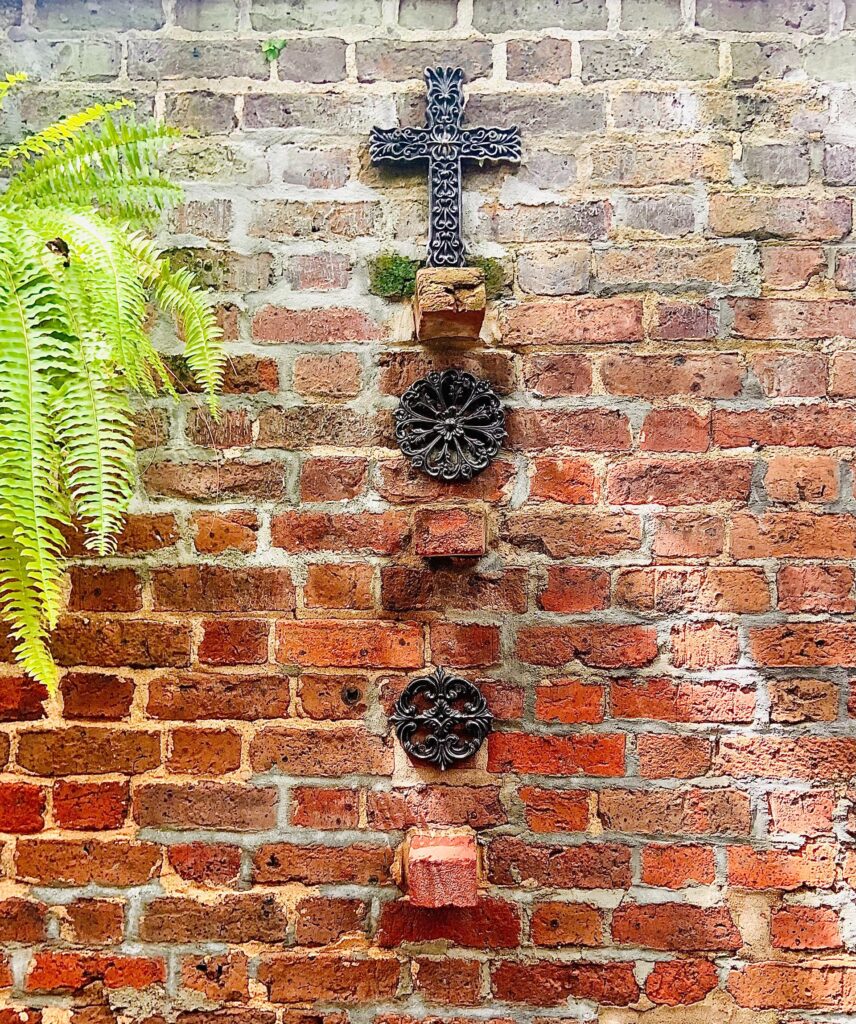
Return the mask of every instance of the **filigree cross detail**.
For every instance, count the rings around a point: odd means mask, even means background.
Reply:
[[[463,128],[462,123],[465,100],[463,93],[464,74],[461,68],[426,68],[424,74],[427,87],[426,127],[372,128],[370,142],[370,155],[373,162],[427,160],[429,171],[429,234],[427,260],[429,266],[448,267],[463,266],[465,253],[462,232],[462,160],[502,160],[519,161],[521,157],[521,136],[519,127],[502,128],[488,127]]]

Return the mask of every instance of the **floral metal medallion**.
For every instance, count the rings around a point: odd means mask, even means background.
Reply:
[[[498,452],[506,435],[504,413],[498,397],[489,383],[457,369],[448,369],[441,372],[432,372],[409,387],[401,399],[395,413],[396,425],[395,433],[401,449],[414,465],[432,477],[446,481],[468,480],[488,466]]]
[[[491,728],[493,719],[484,697],[476,686],[465,679],[452,675],[440,666],[427,676],[419,677],[410,681],[397,701],[391,718],[398,738],[407,754],[413,759],[435,765],[443,771],[475,755]]]

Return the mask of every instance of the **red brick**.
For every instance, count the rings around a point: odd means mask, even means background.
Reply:
[[[475,1006],[480,1005],[481,975],[479,962],[457,958],[430,959],[426,957],[421,957],[411,963],[415,991],[429,1003],[459,1006]]]
[[[241,893],[218,894],[217,902],[204,902],[181,896],[158,897],[145,905],[139,925],[139,935],[143,942],[162,943],[221,942],[235,944],[253,942],[280,944],[284,941],[288,924],[286,912],[271,894]]]
[[[796,557],[801,558],[847,559],[856,557],[856,517],[848,514],[821,514],[805,512],[766,513],[760,519],[744,513],[738,513],[732,521],[732,554],[735,559]]]
[[[656,557],[665,559],[714,557],[722,553],[724,546],[724,524],[722,519],[704,513],[690,512],[682,513],[661,514],[656,521],[653,545],[653,552]]]
[[[640,774],[644,778],[692,778],[707,774],[711,764],[711,740],[702,737],[678,735],[642,734],[637,738],[637,746]]]
[[[62,828],[82,830],[96,830],[120,828],[124,824],[128,807],[128,787],[126,782],[78,782],[62,780],[55,783],[53,789],[53,809],[56,822]]]
[[[272,567],[242,567],[239,571],[223,566],[203,565],[154,570],[151,580],[154,607],[158,610],[216,612],[291,611],[295,606],[295,591],[289,570]]]
[[[510,345],[559,344],[597,344],[638,341],[642,338],[642,302],[634,299],[600,299],[587,297],[573,300],[525,303],[510,310],[505,319],[504,342]]]
[[[365,677],[358,675],[322,675],[304,674],[299,678],[297,693],[303,715],[314,720],[358,720],[364,716],[367,708],[366,693],[368,682]]]
[[[693,670],[731,666],[736,665],[739,659],[739,647],[736,629],[712,621],[686,623],[673,627],[671,634],[671,663],[677,667]]]
[[[829,844],[817,843],[807,843],[802,849],[793,851],[785,849],[756,850],[748,846],[736,846],[728,848],[728,880],[733,887],[755,890],[795,890],[807,886],[814,888],[828,888],[833,885],[836,872],[835,847]]]
[[[74,943],[87,946],[96,945],[116,945],[121,943],[125,930],[124,905],[120,902],[92,899],[78,899],[64,908],[60,924],[61,933],[63,938]]]
[[[472,624],[440,623],[430,626],[430,639],[432,658],[435,663],[457,667],[479,667],[497,664],[501,661],[499,627]]]
[[[767,798],[769,812],[771,833],[793,833],[810,837],[831,834],[834,826],[833,821],[837,802],[831,789],[811,792],[797,793],[786,792],[769,794]]]
[[[415,623],[399,623],[375,621],[305,620],[298,622],[281,621],[277,627],[277,659],[280,663],[319,667],[419,668],[423,663],[423,637],[421,627]]]
[[[211,1002],[246,1002],[249,996],[248,968],[246,955],[240,952],[203,956],[184,955],[180,960],[180,983],[183,988],[199,993]]]
[[[344,501],[354,498],[364,490],[367,473],[367,460],[360,457],[306,458],[302,464],[300,474],[300,496],[302,501],[309,502]]]
[[[293,376],[293,386],[295,391],[304,396],[319,396],[336,398],[353,397],[359,394],[362,384],[362,370],[358,355],[348,352],[329,355],[306,354],[298,356],[294,363]]]
[[[198,512],[193,515],[192,520],[194,548],[199,552],[206,554],[220,554],[230,551],[250,553],[256,550],[259,522],[255,513],[243,509],[228,513]]]
[[[609,604],[610,582],[608,574],[605,570],[563,565],[548,567],[546,585],[539,590],[538,601],[539,607],[546,611],[570,613],[580,613],[605,609]]]
[[[608,393],[646,398],[665,398],[682,395],[704,398],[734,398],[740,393],[745,372],[742,360],[738,355],[718,352],[715,356],[693,355],[646,356],[610,355],[603,358],[600,363],[601,378]]]
[[[26,676],[4,674],[0,679],[0,722],[31,721],[44,718],[46,713],[43,704],[47,697],[47,690],[43,685]]]
[[[460,946],[485,949],[509,948],[518,945],[521,927],[518,908],[513,903],[483,896],[474,907],[445,907],[434,909],[415,906],[408,902],[394,901],[385,903],[381,912],[377,941],[381,947],[396,948],[403,943],[444,940]]]
[[[380,554],[394,554],[402,548],[409,534],[409,525],[405,516],[400,512],[349,514],[336,514],[305,512],[289,512],[273,517],[271,525],[271,543],[288,551],[349,551],[365,550]]]
[[[826,338],[841,335],[852,338],[856,332],[856,302],[837,300],[754,299],[743,298],[733,300],[734,318],[733,329],[735,334],[744,338],[763,340],[781,339],[785,340]]]
[[[605,829],[612,832],[675,835],[748,835],[751,823],[749,798],[742,792],[732,789],[685,788],[644,790],[630,789],[603,789],[598,795],[598,817]]]
[[[856,740],[848,737],[827,737],[806,735],[798,738],[782,736],[723,736],[719,743],[715,764],[716,774],[744,777],[762,777],[774,779],[792,779],[816,782],[846,780],[856,754]]]
[[[852,224],[850,202],[846,198],[814,199],[768,195],[741,195],[734,193],[722,193],[711,196],[709,216],[712,234],[723,236],[817,240],[837,240],[848,233]]]
[[[592,382],[592,369],[591,362],[583,356],[564,353],[551,353],[549,354],[526,354],[523,359],[523,377],[526,388],[539,397],[548,398],[590,394]]]
[[[653,1003],[675,1006],[692,1004],[700,1001],[718,985],[718,972],[715,964],[707,960],[690,959],[658,962],[646,980],[645,991]]]
[[[191,629],[189,624],[140,619],[94,619],[76,616],[63,618],[53,635],[52,650],[58,663],[65,666],[81,665],[111,667],[152,668],[167,666],[181,667],[189,664],[191,649]]]
[[[131,774],[155,768],[160,764],[160,736],[156,732],[89,726],[73,726],[63,729],[26,732],[20,736],[17,761],[22,767],[38,775],[59,776],[85,774],[103,774],[117,772]]]
[[[778,626],[751,628],[749,632],[750,653],[757,664],[769,666],[808,667],[841,666],[850,667],[856,665],[856,626],[847,622],[797,623]]]
[[[584,961],[556,962],[538,960],[533,963],[502,961],[492,969],[492,984],[494,995],[499,999],[539,1006],[561,1006],[570,998],[587,1000],[605,1005],[622,1006],[635,1003],[639,995],[639,988],[634,976],[632,963],[589,962]]]
[[[187,844],[176,843],[169,846],[167,852],[169,863],[181,878],[199,885],[214,887],[234,887],[237,883],[241,865],[241,853],[240,848],[221,843],[198,842]]]
[[[560,678],[538,685],[536,691],[535,718],[541,721],[566,724],[595,723],[602,721],[604,717],[604,689],[601,685],[586,683],[574,678]]]
[[[842,948],[842,942],[837,911],[832,908],[793,905],[774,910],[771,923],[771,943],[774,948],[790,950],[833,950]]]
[[[392,847],[383,844],[357,843],[347,847],[339,846],[300,845],[280,842],[261,845],[253,854],[253,880],[263,885],[298,882],[307,885],[344,884],[367,885],[383,885],[391,883]]]
[[[793,1010],[810,1009],[825,1009],[837,1012],[851,1010],[856,1003],[852,995],[856,977],[856,971],[846,967],[820,965],[816,967],[764,962],[747,965],[730,971],[727,987],[738,1005],[762,1010],[768,1008]]]
[[[823,249],[816,245],[767,245],[761,247],[761,265],[762,279],[770,288],[783,290],[803,288],[811,278],[822,274],[825,269],[826,261]]]
[[[658,677],[650,677],[642,679],[617,679],[612,683],[611,700],[613,716],[617,718],[646,719],[676,722],[734,722],[751,723],[755,712],[755,694],[753,689],[730,681],[695,681]]]
[[[673,409],[654,409],[646,416],[639,440],[639,448],[644,451],[665,452],[704,452],[710,447],[710,424],[708,415],[701,415],[689,409],[675,408]]]
[[[580,903],[547,902],[538,904],[533,908],[530,925],[532,941],[539,946],[553,947],[572,946],[599,946],[603,941],[603,912],[595,907]]]
[[[250,760],[255,771],[267,771],[275,767],[291,775],[304,775],[330,777],[354,773],[374,775],[392,774],[392,751],[388,741],[368,733],[361,728],[309,729],[274,725],[261,729],[250,743]]]
[[[714,853],[711,848],[692,844],[672,845],[662,845],[649,843],[642,848],[642,881],[648,885],[659,887],[678,889],[694,885],[709,885],[714,881],[715,875]]]
[[[571,513],[564,510],[554,511],[550,514],[522,510],[508,515],[502,533],[503,540],[520,548],[544,553],[556,558],[610,555],[638,549],[642,538],[640,521],[637,516],[617,513],[602,514],[593,512]]]
[[[782,408],[748,411],[715,410],[713,414],[713,444],[722,448],[736,448],[756,446],[784,446],[832,448],[856,443],[856,414],[852,410],[824,405],[789,406]]]
[[[370,826],[379,830],[405,829],[420,826],[468,826],[474,829],[481,829],[505,823],[506,813],[500,801],[498,788],[490,786],[469,786],[457,784],[453,786],[418,786],[403,790],[383,791],[370,791],[367,795],[367,819]]]
[[[323,946],[337,942],[347,936],[363,936],[367,925],[367,906],[363,901],[356,899],[334,899],[327,897],[311,897],[300,901],[297,907],[297,919],[295,929],[295,938],[298,945],[313,946]]]
[[[611,734],[576,734],[572,736],[541,736],[518,733],[494,733],[488,739],[488,770],[494,772],[513,772],[527,774],[565,776],[583,774],[599,776],[618,776],[624,773],[624,736]]]
[[[524,804],[527,823],[532,831],[536,833],[570,832],[585,831],[589,820],[589,796],[586,790],[564,790],[544,789],[532,786],[524,786],[517,792]]]
[[[749,496],[752,466],[750,462],[734,460],[708,461],[693,460],[689,461],[646,458],[640,458],[612,466],[607,474],[607,489],[609,501],[616,504],[642,505],[647,504],[680,505],[712,503],[722,501],[746,501]]]
[[[253,619],[210,619],[202,622],[203,636],[199,644],[198,655],[201,663],[214,666],[221,665],[264,664],[268,659],[268,648],[270,625],[268,621]]]
[[[61,839],[18,840],[16,847],[16,877],[20,880],[39,885],[79,886],[93,884],[118,887],[145,884],[157,875],[161,861],[161,849],[154,844],[124,840],[97,841],[90,839],[73,840]]]
[[[769,397],[820,397],[826,395],[827,358],[821,354],[792,352],[774,352],[760,353],[752,359],[752,366],[764,392]]]
[[[488,849],[489,881],[498,886],[526,886],[530,880],[540,887],[594,889],[626,888],[630,883],[630,847],[610,843],[592,843],[581,845],[526,843],[516,837],[499,837],[492,840]]]
[[[134,682],[130,678],[109,673],[79,672],[67,672],[60,684],[63,701],[63,714],[68,719],[81,719],[110,721],[126,718],[129,713],[134,693]]]
[[[423,832],[411,836],[406,854],[406,883],[408,896],[411,906],[420,908],[461,907],[475,907],[478,902],[478,854],[474,835]]]
[[[171,744],[171,751],[167,761],[167,766],[170,771],[178,773],[213,775],[231,772],[240,767],[241,753],[241,739],[239,733],[233,729],[181,728],[172,731],[170,740]]]
[[[281,344],[308,343],[313,344],[339,342],[373,341],[381,339],[382,331],[378,323],[359,310],[340,307],[330,307],[311,309],[290,309],[266,305],[254,315],[252,327],[253,338],[258,341]]]
[[[852,595],[855,572],[850,567],[839,565],[807,565],[803,566],[785,565],[779,571],[777,577],[780,610],[792,612],[827,613],[837,612],[848,613],[856,610],[856,601]]]
[[[787,456],[777,456],[769,459],[764,483],[768,496],[775,501],[789,503],[803,502],[826,503],[834,501],[838,495],[838,463],[835,458],[822,456],[809,457]]]
[[[657,655],[657,640],[654,630],[641,626],[597,625],[570,625],[566,626],[535,626],[520,630],[517,640],[517,656],[527,663],[559,667],[576,659],[590,667],[614,668],[640,667],[653,661]]]
[[[593,504],[599,495],[599,487],[594,468],[591,463],[581,459],[569,458],[550,458],[544,457],[534,459],[534,474],[530,483],[530,496],[532,500],[558,501],[568,505]]]
[[[42,951],[35,954],[27,975],[25,986],[27,991],[53,993],[80,993],[98,981],[107,989],[133,988],[142,989],[165,982],[165,965],[162,960],[151,958],[126,956],[113,953],[108,955],[59,951]]]
[[[14,896],[0,900],[0,941],[7,943],[15,942],[32,944],[42,942],[46,936],[46,907],[40,903]]]
[[[278,793],[275,788],[264,788],[236,783],[207,781],[194,783],[147,783],[136,788],[133,795],[133,817],[143,828],[191,828],[228,829],[234,831],[263,831],[275,827]]]
[[[426,557],[482,556],[486,551],[486,527],[484,513],[460,508],[442,508],[438,509],[423,509],[416,512],[413,524],[413,549],[415,554]]]
[[[513,409],[506,414],[506,426],[508,433],[507,445],[511,449],[536,452],[562,446],[586,452],[607,452],[628,450],[631,446],[629,422],[623,414],[613,410],[549,410]]]
[[[0,786],[0,832],[27,834],[39,832],[44,827],[45,793],[41,786],[22,782],[2,782]]]
[[[266,987],[271,1001],[275,1003],[310,1003],[316,1001],[352,1005],[389,1000],[395,995],[399,978],[399,962],[393,957],[361,959],[349,954],[309,954],[289,952],[261,958],[258,970],[259,981]]]
[[[620,945],[630,945],[668,951],[692,952],[709,950],[736,952],[742,945],[742,940],[729,911],[724,907],[702,907],[677,903],[637,904],[625,903],[614,911],[612,922],[613,940]]]
[[[288,717],[290,701],[288,681],[286,676],[197,672],[179,672],[159,675],[150,681],[147,714],[153,718],[169,720],[190,721],[209,719],[231,719],[252,721],[258,719]]]

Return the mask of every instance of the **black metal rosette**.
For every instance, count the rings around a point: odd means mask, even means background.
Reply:
[[[499,399],[489,383],[457,369],[448,369],[441,372],[432,372],[411,385],[403,395],[395,412],[396,428],[395,433],[401,449],[414,465],[432,477],[446,481],[468,480],[488,466],[498,452],[505,437],[505,416]]]
[[[475,755],[491,728],[493,719],[484,697],[476,686],[463,678],[452,675],[440,666],[429,675],[415,678],[409,682],[396,703],[391,719],[402,747],[411,758],[435,765],[443,771]]]

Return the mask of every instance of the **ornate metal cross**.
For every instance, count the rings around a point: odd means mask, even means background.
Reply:
[[[428,266],[461,266],[464,262],[464,247],[461,228],[461,163],[463,159],[520,161],[521,155],[520,128],[462,127],[464,100],[462,85],[464,77],[462,68],[426,68],[427,104],[426,127],[408,127],[392,129],[374,128],[371,133],[370,152],[372,161],[400,161],[427,160],[429,167],[429,219]]]

